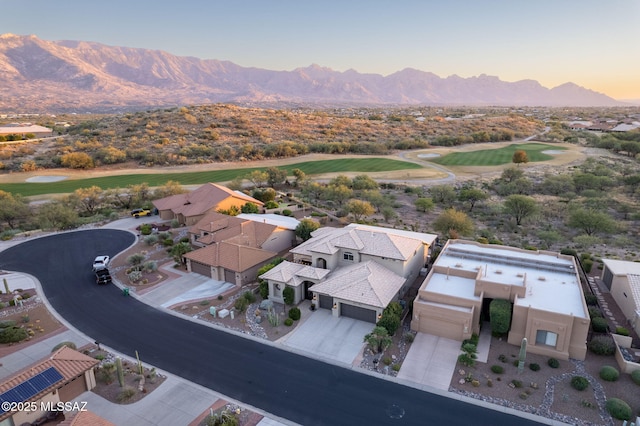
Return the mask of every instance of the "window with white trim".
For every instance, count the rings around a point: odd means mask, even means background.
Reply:
[[[556,347],[558,335],[559,334],[544,330],[538,330],[536,336],[536,344],[546,345],[547,346]]]
[[[353,253],[349,252],[344,252],[343,257],[344,260],[349,261],[354,261],[354,257]]]

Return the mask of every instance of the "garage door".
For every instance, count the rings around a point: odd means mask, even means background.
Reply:
[[[70,382],[59,388],[59,396],[61,401],[70,401],[72,400],[86,391],[86,383],[83,375],[79,377],[77,377]]]
[[[200,263],[192,261],[191,259],[191,270],[196,273],[207,276],[207,277],[211,277],[211,266]]]
[[[323,295],[319,295],[319,304],[320,308],[327,309],[332,309],[333,305],[333,298],[330,296]]]
[[[352,305],[341,303],[340,310],[340,315],[342,316],[373,323],[376,323],[376,311],[369,309]]]
[[[463,324],[454,322],[444,321],[440,319],[427,317],[420,315],[420,332],[431,334],[456,340],[463,340],[462,336],[463,334]]]
[[[236,283],[236,273],[233,271],[227,270],[225,269],[224,271],[225,281],[231,283],[235,285]]]

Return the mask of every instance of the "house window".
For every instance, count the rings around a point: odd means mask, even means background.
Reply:
[[[352,253],[350,252],[345,252],[343,255],[343,259],[349,261],[353,261],[354,259],[354,257]]]
[[[558,334],[548,331],[542,330],[538,330],[536,337],[536,344],[546,345],[548,346],[555,347],[557,343]]]

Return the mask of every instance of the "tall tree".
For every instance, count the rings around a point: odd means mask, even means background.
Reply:
[[[287,178],[287,171],[276,167],[269,167],[266,169],[267,179],[267,183],[270,187],[274,188],[278,185],[282,184]]]
[[[367,201],[352,199],[347,203],[346,208],[347,212],[353,215],[355,221],[358,222],[364,217],[370,216],[374,214],[375,210],[373,206]]]
[[[5,222],[12,230],[17,226],[19,222],[29,217],[30,211],[28,203],[21,195],[17,194],[16,195],[0,190],[0,223]]]
[[[469,211],[472,211],[476,204],[481,201],[488,199],[488,194],[480,189],[476,188],[463,188],[460,192],[458,198],[462,202],[467,202],[469,205]]]
[[[434,209],[435,205],[432,199],[427,197],[420,197],[415,200],[414,203],[415,206],[417,211],[424,212],[428,212]]]
[[[578,208],[571,213],[568,223],[570,227],[580,229],[590,236],[597,233],[613,232],[616,227],[615,221],[607,213],[598,211],[591,209]]]
[[[269,175],[264,171],[258,170],[254,170],[244,177],[248,180],[257,188],[264,186],[267,181],[269,177]]]
[[[517,225],[521,225],[522,221],[526,218],[531,216],[537,212],[537,205],[534,199],[523,195],[515,194],[507,197],[504,204],[503,208],[506,214],[514,218]]]
[[[345,201],[353,196],[353,190],[348,187],[344,185],[330,185],[328,188],[328,195],[330,199],[337,202],[340,207]]]
[[[446,210],[432,223],[435,230],[452,238],[457,238],[458,235],[469,235],[473,232],[474,226],[471,220],[465,213],[452,208]]]
[[[304,241],[306,241],[311,238],[311,233],[320,227],[319,223],[313,220],[308,218],[303,218],[297,226],[295,230],[295,234]]]
[[[515,164],[519,165],[522,163],[528,163],[529,161],[528,155],[526,151],[522,150],[516,150],[513,155],[512,158],[512,162]]]
[[[429,191],[433,200],[437,203],[447,206],[451,205],[456,198],[456,193],[454,187],[450,185],[437,185],[430,188]]]

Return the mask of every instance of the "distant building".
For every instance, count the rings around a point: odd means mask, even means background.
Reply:
[[[48,137],[53,136],[53,130],[46,127],[41,126],[37,125],[33,125],[28,123],[21,124],[17,123],[12,123],[0,127],[0,135],[4,136],[14,134],[19,136],[23,138],[28,134],[32,134],[38,137]]]
[[[227,210],[233,207],[240,208],[247,203],[253,203],[262,209],[263,203],[260,201],[240,192],[233,191],[223,186],[212,183],[207,183],[190,192],[181,194],[174,195],[153,201],[154,206],[158,209],[160,218],[164,220],[171,220],[176,219],[180,224],[191,226],[195,224],[208,213],[217,211],[222,209]]]

